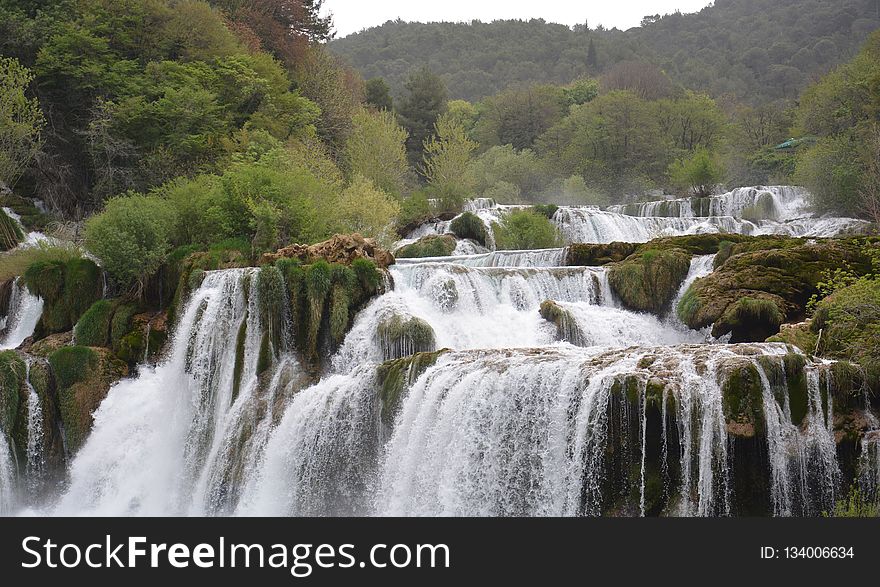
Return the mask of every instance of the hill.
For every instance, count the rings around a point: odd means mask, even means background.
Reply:
[[[869,33],[880,27],[880,0],[721,0],[697,13],[646,16],[641,26],[624,31],[584,25],[571,28],[537,19],[462,23],[410,23],[396,20],[331,42],[330,49],[347,60],[366,78],[383,77],[398,95],[409,71],[425,64],[444,78],[452,98],[475,100],[497,93],[512,84],[532,82],[565,83],[583,75],[600,75],[627,61],[649,61],[663,68],[671,78],[685,87],[756,103],[796,97],[810,82],[854,55]]]

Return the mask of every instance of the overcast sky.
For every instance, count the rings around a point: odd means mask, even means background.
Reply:
[[[429,2],[417,0],[324,0],[323,12],[333,12],[337,36],[341,37],[398,18],[408,21],[456,21],[541,18],[547,21],[573,25],[587,21],[592,29],[600,23],[608,28],[616,27],[624,30],[638,25],[644,15],[669,13],[679,10],[683,12],[696,12],[712,2],[705,0],[473,0],[434,0]]]

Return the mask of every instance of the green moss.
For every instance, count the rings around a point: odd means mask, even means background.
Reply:
[[[400,399],[404,391],[417,380],[425,370],[434,365],[439,357],[450,350],[442,349],[434,352],[417,353],[403,358],[387,361],[380,365],[377,369],[380,399],[382,404],[381,413],[382,420],[387,426],[392,424],[399,408]]]
[[[823,355],[856,363],[864,370],[866,381],[876,394],[880,394],[880,280],[863,280],[833,293],[818,304],[812,324],[812,329],[817,335],[821,332],[819,350]]]
[[[6,251],[14,248],[24,240],[24,236],[17,222],[8,215],[0,208],[0,251]]]
[[[743,297],[729,305],[713,326],[713,336],[719,337],[727,333],[731,333],[731,342],[739,342],[762,341],[777,333],[785,317],[783,312],[780,308],[782,302],[767,295],[760,297]]]
[[[788,396],[792,422],[796,425],[801,425],[808,412],[809,406],[807,382],[805,372],[806,361],[805,356],[793,353],[789,353],[783,358],[783,362],[786,378]]]
[[[93,347],[105,347],[110,346],[111,328],[111,321],[115,305],[109,300],[98,300],[81,316],[74,329],[76,344]]]
[[[351,267],[355,274],[362,290],[367,296],[371,296],[377,292],[382,282],[382,274],[371,260],[360,258],[353,261]]]
[[[111,384],[119,378],[126,375],[128,371],[125,364],[111,355],[109,351],[80,346],[68,346],[57,350],[49,355],[48,360],[56,383],[59,407],[67,444],[71,453],[75,452],[85,439],[92,426],[92,414],[106,396]]]
[[[414,317],[403,317],[396,315],[381,322],[377,328],[377,336],[383,351],[384,360],[391,360],[422,352],[433,352],[436,348],[435,334],[432,327],[422,319]]]
[[[694,290],[694,284],[690,284],[692,285],[687,289],[678,303],[676,310],[677,315],[684,324],[691,324],[694,320],[695,316],[699,313],[702,303],[699,297]]]
[[[274,360],[274,355],[272,349],[270,337],[268,333],[265,333],[261,339],[256,369],[256,373],[259,375],[269,369]]]
[[[565,265],[570,266],[601,266],[609,263],[622,261],[635,252],[639,245],[635,243],[621,242],[614,242],[605,244],[588,244],[578,243],[569,245],[566,250]]]
[[[541,205],[536,205],[532,207],[533,211],[551,220],[554,216],[558,210],[558,206],[553,204],[543,204]]]
[[[806,354],[814,354],[818,340],[817,334],[812,331],[808,322],[792,325],[782,325],[778,333],[766,339],[766,342],[779,342],[789,344],[798,348]]]
[[[232,401],[234,402],[238,395],[240,389],[242,372],[243,373],[245,348],[247,329],[247,322],[243,320],[237,334],[236,345],[236,350],[235,361],[233,369],[233,380]]]
[[[337,344],[341,343],[347,331],[350,318],[349,312],[350,302],[350,296],[346,289],[342,286],[338,284],[333,286],[330,299],[329,321],[331,338]]]
[[[759,436],[763,433],[763,385],[757,367],[750,362],[730,367],[724,376],[722,386],[722,405],[727,424],[728,433],[734,436],[749,438]]]
[[[394,255],[398,258],[417,258],[440,257],[452,255],[456,247],[457,243],[456,239],[450,235],[430,235],[421,238],[415,242],[400,248]]]
[[[21,223],[27,231],[42,231],[49,225],[51,218],[37,207],[34,200],[32,200],[12,194],[5,194],[0,199],[0,207],[5,207],[10,209],[20,217]]]
[[[646,249],[632,255],[622,262],[611,267],[608,274],[609,284],[624,306],[631,310],[661,314],[669,305],[690,270],[690,255],[683,250],[675,249],[666,250],[658,249]]]
[[[313,359],[317,357],[317,349],[321,325],[323,320],[325,304],[332,284],[330,265],[324,261],[319,261],[307,267],[305,275],[305,292],[308,310],[308,320],[306,340],[306,347],[307,355]]]
[[[85,381],[93,371],[97,369],[99,357],[92,348],[81,346],[66,346],[49,355],[48,359],[53,371],[59,389],[65,389],[77,383]]]
[[[131,303],[121,303],[116,306],[110,325],[110,336],[111,348],[115,351],[119,348],[122,338],[131,331],[133,318],[138,310],[138,305]]]
[[[103,296],[103,282],[101,269],[89,259],[77,258],[65,262],[60,260],[33,263],[25,272],[23,277],[26,285],[33,294],[42,297],[44,301],[43,314],[35,334],[36,338],[41,338],[47,334],[68,331],[93,304]]]
[[[565,341],[578,346],[583,346],[585,342],[583,334],[572,314],[554,301],[550,300],[545,300],[540,307],[539,312],[542,317],[556,326],[558,340]]]
[[[0,352],[0,433],[12,434],[21,402],[21,391],[26,372],[26,365],[15,351],[9,350]]]
[[[485,225],[479,217],[470,212],[466,212],[456,217],[450,224],[450,231],[457,237],[463,239],[472,239],[485,247],[487,235]]]

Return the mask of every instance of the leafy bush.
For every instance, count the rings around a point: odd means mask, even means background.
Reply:
[[[29,70],[21,65],[17,59],[0,56],[0,181],[10,186],[14,185],[25,168],[41,148],[40,132],[45,122],[36,98],[29,98],[24,94],[34,77]]]
[[[86,245],[102,262],[109,275],[122,287],[138,286],[138,293],[142,292],[147,279],[161,266],[171,249],[176,220],[174,208],[164,200],[154,197],[132,194],[110,200],[101,213],[89,219],[86,224]]]
[[[544,216],[528,210],[517,210],[510,213],[503,218],[500,224],[493,225],[496,248],[510,250],[551,248],[561,246],[563,240],[558,230],[553,223]]]
[[[704,148],[699,148],[689,157],[674,161],[669,169],[670,179],[675,186],[683,189],[687,189],[699,196],[705,196],[710,195],[715,185],[722,181],[724,173],[723,167],[716,157]]]

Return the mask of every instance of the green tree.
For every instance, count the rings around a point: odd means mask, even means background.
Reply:
[[[426,141],[433,135],[435,127],[441,115],[447,110],[447,94],[445,85],[440,77],[431,72],[427,67],[423,67],[411,73],[405,85],[406,93],[398,108],[399,122],[408,133],[407,148],[410,160],[415,165],[422,159],[422,148]]]
[[[102,212],[87,220],[85,231],[86,245],[100,260],[107,273],[122,287],[135,287],[138,295],[142,294],[146,280],[158,270],[171,249],[175,223],[174,208],[161,198],[132,194],[109,200]]]
[[[468,138],[463,128],[448,116],[442,115],[435,126],[435,135],[428,138],[424,145],[424,164],[423,173],[430,187],[434,190],[441,202],[441,207],[445,210],[459,210],[465,198],[471,195],[472,187],[468,172],[472,154],[478,145]]]
[[[371,181],[380,189],[390,194],[398,196],[403,193],[409,168],[406,153],[407,132],[396,122],[394,115],[384,110],[376,112],[362,108],[353,116],[353,129],[345,144],[344,156],[351,177],[360,176]]]
[[[711,194],[715,186],[722,181],[724,173],[723,168],[717,157],[701,146],[690,156],[677,160],[671,164],[669,171],[670,179],[676,187],[689,190],[697,196],[706,196]]]
[[[339,233],[359,233],[365,236],[375,238],[387,245],[393,240],[390,228],[400,213],[400,205],[397,200],[375,186],[369,179],[356,175],[349,186],[344,189],[332,202],[332,209],[326,212],[332,215],[333,231]]]
[[[17,59],[0,57],[0,182],[13,186],[27,166],[41,148],[41,131],[45,122],[36,98],[27,98],[26,91],[33,78],[29,70],[21,65]]]
[[[367,104],[379,110],[384,110],[391,111],[393,108],[393,101],[388,84],[381,78],[374,78],[366,81],[365,88],[365,100]]]

